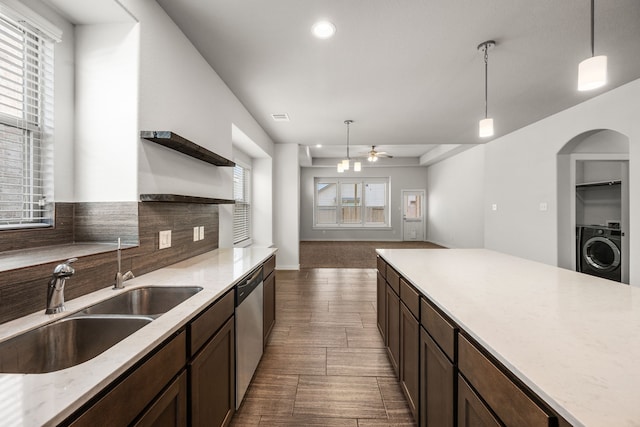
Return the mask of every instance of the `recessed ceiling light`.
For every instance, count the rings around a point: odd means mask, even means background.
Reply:
[[[315,37],[322,39],[327,39],[333,36],[336,32],[336,28],[334,24],[328,21],[317,21],[312,27],[312,32]]]
[[[316,144],[316,148],[322,148],[322,144]]]

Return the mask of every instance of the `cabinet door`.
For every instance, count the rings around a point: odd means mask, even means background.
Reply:
[[[264,326],[263,324],[264,337],[263,344],[266,346],[270,334],[275,324],[276,312],[276,295],[275,272],[272,272],[264,281],[263,285],[264,311]]]
[[[420,333],[420,364],[421,368],[420,379],[421,400],[420,405],[420,427],[454,427],[454,395],[456,377],[454,366],[425,330],[421,328]]]
[[[400,331],[400,302],[399,297],[389,285],[387,285],[386,290],[385,306],[386,320],[386,336],[385,343],[390,360],[397,378],[399,374]]]
[[[189,365],[189,371],[191,383],[191,399],[190,403],[191,425],[196,426],[228,426],[235,411],[235,350],[234,317],[231,317],[227,322],[196,356]]]
[[[401,386],[406,397],[410,408],[416,421],[418,420],[418,414],[419,402],[418,404],[419,388],[419,322],[413,315],[403,301],[400,305],[400,358],[399,375]]]
[[[501,427],[503,425],[491,412],[461,376],[458,376],[458,427]]]
[[[385,340],[386,318],[385,314],[386,286],[386,281],[382,275],[378,270],[377,277],[377,325],[382,337],[383,341]]]
[[[184,371],[179,377],[170,384],[167,388],[133,425],[136,427],[187,427],[187,377]]]

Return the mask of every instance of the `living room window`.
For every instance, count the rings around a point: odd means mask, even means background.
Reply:
[[[233,241],[234,245],[241,244],[251,239],[250,226],[251,215],[250,194],[250,179],[251,173],[250,169],[244,167],[237,164],[233,170],[233,190],[235,202],[233,216]]]
[[[389,226],[389,178],[345,178],[316,178],[314,194],[314,227],[323,228],[339,227],[344,228],[377,228]]]
[[[47,36],[46,32],[19,14],[2,7],[0,11],[0,207],[0,229],[52,226],[53,218],[51,199],[53,191],[53,73],[54,40]]]

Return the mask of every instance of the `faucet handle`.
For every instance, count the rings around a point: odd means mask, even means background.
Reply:
[[[69,265],[78,260],[76,259],[78,258],[71,258],[56,266],[53,273],[55,275],[71,275],[75,273],[75,272],[74,268]]]

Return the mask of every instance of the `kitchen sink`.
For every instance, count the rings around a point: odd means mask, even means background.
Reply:
[[[79,312],[82,314],[110,314],[133,315],[140,315],[156,317],[164,313],[204,289],[200,287],[144,287],[129,290],[123,293],[89,307]]]
[[[137,316],[72,316],[40,327],[0,343],[0,373],[17,373],[30,374],[51,372],[71,367],[86,361],[98,355],[152,321],[153,317]]]

